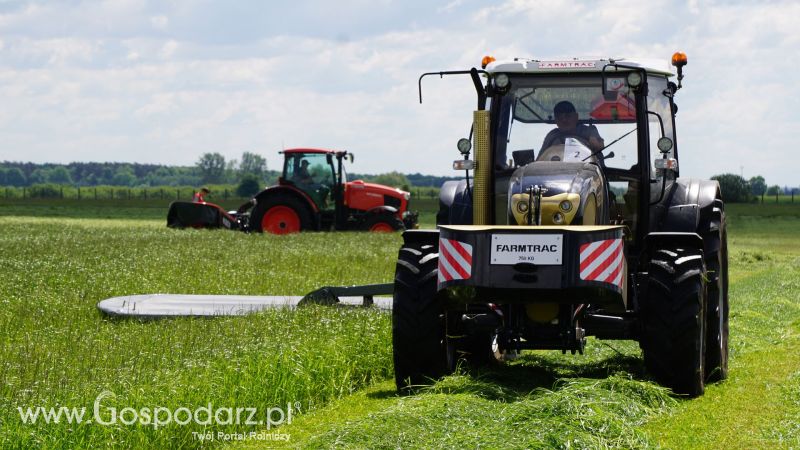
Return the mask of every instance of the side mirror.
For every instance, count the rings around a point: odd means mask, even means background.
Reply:
[[[354,155],[352,153],[348,153],[347,156],[351,164],[352,162],[353,164],[354,159]]]

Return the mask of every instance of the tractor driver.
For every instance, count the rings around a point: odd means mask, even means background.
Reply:
[[[570,137],[577,137],[584,141],[592,151],[598,151],[604,147],[604,142],[597,129],[594,125],[582,124],[578,123],[579,117],[573,104],[568,101],[561,101],[554,106],[554,115],[557,127],[549,132],[544,139],[541,149],[543,151],[551,146],[565,143],[565,138]]]
[[[308,160],[304,159],[303,158],[295,176],[296,180],[301,183],[308,184],[313,183],[313,179],[310,174],[308,168],[309,164]]]

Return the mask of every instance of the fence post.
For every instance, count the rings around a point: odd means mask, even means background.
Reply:
[[[179,200],[180,198],[180,189],[176,189],[176,200]]]
[[[78,200],[82,199],[81,198],[81,188],[79,187],[77,188],[77,192]]]

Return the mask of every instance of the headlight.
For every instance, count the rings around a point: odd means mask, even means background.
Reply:
[[[495,75],[495,84],[498,88],[502,90],[508,87],[509,83],[509,79],[507,74],[503,73],[502,73]]]
[[[561,212],[556,212],[553,216],[553,223],[556,225],[560,225],[564,223],[564,216]]]
[[[520,201],[517,205],[517,207],[518,211],[524,213],[528,211],[528,205],[526,202],[522,201]]]
[[[628,74],[627,78],[628,84],[629,86],[634,88],[638,87],[641,83],[642,81],[642,77],[640,73],[638,72],[632,72]]]
[[[408,201],[410,199],[411,195],[409,192],[403,192],[403,196],[406,201]]]
[[[570,201],[566,200],[560,202],[559,206],[562,211],[567,212],[571,211],[572,209],[572,204]]]

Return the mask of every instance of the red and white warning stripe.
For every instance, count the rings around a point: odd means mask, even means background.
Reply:
[[[610,239],[583,244],[580,248],[580,279],[590,281],[598,281],[613,284],[622,288],[624,259],[623,246],[622,239]]]
[[[446,281],[466,279],[471,278],[472,258],[472,246],[468,244],[455,240],[440,238],[439,247],[438,280],[440,284]]]

